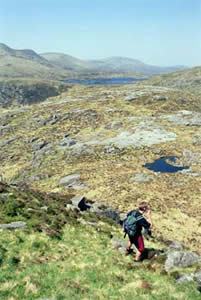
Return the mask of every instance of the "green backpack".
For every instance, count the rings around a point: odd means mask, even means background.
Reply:
[[[132,210],[134,211],[129,212],[126,219],[123,222],[123,228],[125,233],[124,238],[125,238],[127,234],[130,236],[134,236],[136,234],[137,228],[137,221],[143,218],[143,216],[141,215],[137,217],[137,212],[136,210]]]

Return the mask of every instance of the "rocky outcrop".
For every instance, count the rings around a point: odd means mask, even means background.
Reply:
[[[80,178],[80,174],[71,174],[69,175],[64,177],[60,179],[60,180],[59,184],[63,186],[77,190],[80,190],[84,188],[85,186],[86,185],[82,182],[81,182]]]
[[[48,81],[48,82],[41,80],[12,80],[0,80],[0,106],[4,107],[8,107],[12,104],[31,104],[43,101],[49,97],[56,96],[65,91],[70,87],[66,84],[54,81]]]

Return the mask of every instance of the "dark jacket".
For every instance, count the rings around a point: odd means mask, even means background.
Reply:
[[[138,236],[142,234],[141,231],[142,233],[142,228],[144,228],[147,234],[148,233],[150,236],[151,234],[150,225],[151,227],[151,225],[141,213],[137,210],[135,210],[136,212],[136,218],[140,218],[141,219],[137,220],[136,225],[137,227],[136,232],[136,236]],[[129,215],[131,212],[128,214]]]

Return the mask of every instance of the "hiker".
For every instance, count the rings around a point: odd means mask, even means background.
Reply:
[[[126,250],[128,254],[131,252],[131,248],[133,243],[137,249],[135,260],[137,262],[141,261],[142,256],[141,256],[145,248],[144,247],[144,243],[142,233],[142,228],[144,228],[147,234],[151,235],[151,229],[153,226],[151,211],[149,207],[147,202],[141,202],[139,205],[138,210],[134,210],[128,213],[127,217],[126,221],[127,220],[129,216],[134,216],[134,227],[135,225],[133,232],[126,229],[124,225],[125,235],[128,234],[129,240],[128,245]],[[146,218],[142,215],[146,214]]]

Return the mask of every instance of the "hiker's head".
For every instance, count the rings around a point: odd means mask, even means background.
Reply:
[[[149,210],[149,206],[147,202],[143,201],[139,203],[138,207],[140,211],[144,213],[148,211]]]

